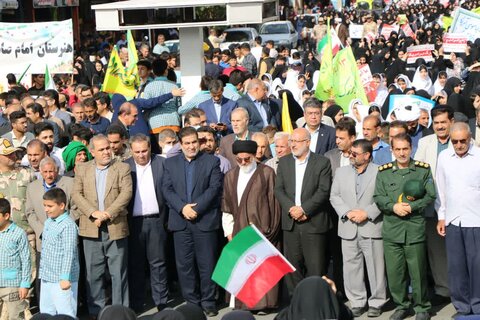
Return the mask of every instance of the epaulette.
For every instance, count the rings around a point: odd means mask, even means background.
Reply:
[[[423,168],[428,168],[431,166],[428,163],[420,161],[416,161],[414,162],[415,166]]]
[[[378,170],[381,171],[388,169],[394,168],[393,167],[393,163],[391,162],[392,163],[385,164],[378,167]]]

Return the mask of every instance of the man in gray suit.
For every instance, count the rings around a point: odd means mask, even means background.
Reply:
[[[364,275],[364,260],[366,265],[371,292],[371,296],[368,299],[368,317],[377,317],[381,315],[381,308],[387,302],[386,289],[386,281],[383,246],[381,233],[382,227],[382,216],[373,199],[376,177],[378,170],[378,166],[372,163],[372,143],[364,139],[360,139],[353,143],[350,154],[350,161],[352,165],[338,168],[334,178],[330,197],[330,201],[339,217],[338,233],[342,240],[345,292],[351,304],[352,313],[355,317],[359,317],[366,311],[367,297]]]

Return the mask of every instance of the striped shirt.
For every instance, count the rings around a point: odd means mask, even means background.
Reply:
[[[157,106],[150,111],[148,117],[148,122],[153,132],[155,129],[164,126],[181,126],[180,118],[178,112],[179,100],[176,96],[166,102]],[[148,99],[157,97],[169,93],[171,93],[172,89],[177,88],[176,84],[170,81],[165,77],[157,77],[144,88],[143,98]]]
[[[0,287],[11,287],[15,288],[19,287],[26,288],[30,288],[31,274],[31,270],[30,249],[25,231],[12,222],[9,227],[0,233]]]
[[[78,282],[79,276],[78,243],[78,228],[74,221],[69,216],[67,211],[55,219],[49,218],[45,221],[44,230],[42,234],[42,248],[39,274],[39,278],[48,282],[58,282],[62,280],[67,280],[73,282]]]
[[[211,97],[210,93],[207,89],[206,91],[201,91],[197,93],[188,101],[178,109],[179,114],[183,115],[184,114],[193,109],[198,107],[199,104],[208,100],[212,98]]]

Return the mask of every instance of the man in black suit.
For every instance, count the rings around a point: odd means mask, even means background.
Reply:
[[[335,129],[332,127],[321,123],[322,117],[322,102],[316,98],[312,97],[307,99],[304,103],[304,116],[306,123],[304,126],[309,132],[311,136],[310,147],[311,151],[317,154],[324,155],[328,151],[333,149],[336,147],[335,138]]]
[[[296,128],[291,137],[291,146],[292,154],[280,158],[277,173],[277,178],[275,188],[275,195],[282,208],[282,225],[284,245],[284,252],[286,257],[297,270],[286,276],[287,287],[291,296],[295,287],[305,277],[316,275],[321,276],[326,274],[326,265],[325,258],[328,232],[332,227],[331,218],[327,211],[332,177],[330,161],[326,158],[310,151],[310,134],[306,128]]]
[[[136,134],[130,140],[132,155],[126,162],[130,165],[133,185],[133,196],[129,204],[129,227],[130,231],[129,242],[129,278],[131,307],[137,312],[142,312],[145,300],[145,264],[149,265],[152,297],[155,304],[159,310],[165,308],[168,297],[166,250],[167,233],[164,226],[166,219],[166,209],[161,190],[163,172],[164,158],[151,154],[150,138],[143,134]]]
[[[247,84],[247,94],[237,100],[238,107],[243,107],[248,111],[249,117],[249,121],[248,130],[251,132],[259,132],[268,125],[272,125],[279,129],[281,128],[280,108],[277,103],[265,96],[267,91],[266,86],[260,79],[254,78]]]
[[[188,302],[201,306],[208,316],[214,316],[218,314],[215,303],[215,283],[210,279],[216,263],[218,231],[221,222],[220,205],[222,194],[223,176],[220,170],[220,160],[213,155],[199,152],[200,146],[197,131],[191,127],[184,127],[178,134],[182,150],[182,154],[166,159],[164,166],[164,174],[162,186],[162,191],[169,208],[168,229],[174,232],[175,255],[178,275],[183,297]],[[201,279],[197,280],[197,271]]]

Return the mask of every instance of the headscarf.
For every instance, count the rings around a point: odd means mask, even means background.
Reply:
[[[75,158],[77,154],[81,151],[85,151],[87,155],[87,159],[91,161],[92,157],[87,147],[82,143],[78,141],[72,141],[67,145],[62,153],[62,157],[64,161],[65,165],[65,170],[66,172],[72,170],[75,166]]]
[[[448,94],[448,96],[452,95],[454,92],[454,88],[463,82],[460,79],[456,77],[452,77],[448,79],[444,87],[444,91]]]
[[[311,276],[301,281],[295,289],[293,295],[290,305],[276,316],[275,320],[298,320],[302,319],[309,320],[339,319],[340,311],[339,303],[337,298],[325,280],[318,276]]]
[[[234,310],[224,315],[221,319],[222,320],[255,320],[255,318],[252,314],[251,312],[244,310]]]
[[[325,110],[324,115],[330,117],[334,123],[335,125],[337,122],[337,120],[336,122],[335,117],[341,110],[342,112],[342,108],[338,105],[331,105]]]
[[[433,95],[434,93],[432,81],[428,75],[428,71],[427,67],[424,65],[422,65],[417,68],[413,78],[412,85],[415,89],[416,91],[421,90],[425,90],[429,95]],[[423,69],[427,70],[427,77],[423,78],[420,73],[422,69]]]
[[[377,89],[377,94],[375,98],[374,102],[380,106],[382,106],[389,93],[387,87],[385,87],[384,82],[385,79],[384,78],[381,74],[379,74],[380,78],[380,84],[378,88]]]
[[[185,304],[180,306],[175,309],[175,310],[183,315],[185,319],[190,320],[207,320],[207,319],[201,307],[198,306],[194,304],[188,303]]]
[[[397,78],[396,78],[397,80],[400,79],[404,80],[406,84],[406,88],[410,88],[411,86],[411,82],[409,78],[407,78],[409,77],[403,74],[399,74]]]
[[[108,320],[112,319],[119,320],[136,320],[137,318],[134,311],[122,305],[111,305],[107,306],[101,310],[98,316],[98,320]]]
[[[348,116],[353,119],[356,123],[356,127],[355,127],[357,134],[357,139],[359,139],[363,138],[363,120],[368,114],[369,105],[363,105],[362,101],[359,99],[354,99],[350,102],[349,107],[349,109]],[[356,113],[353,106],[357,105],[356,107],[357,111]],[[357,113],[356,115],[357,112],[360,118],[360,119],[361,120],[357,119]]]
[[[443,77],[443,75],[447,76],[447,73],[444,71],[440,71],[437,76],[437,78],[433,85],[434,89],[434,95],[438,94],[438,93],[444,89],[445,88],[441,85],[439,79],[441,74]]]

